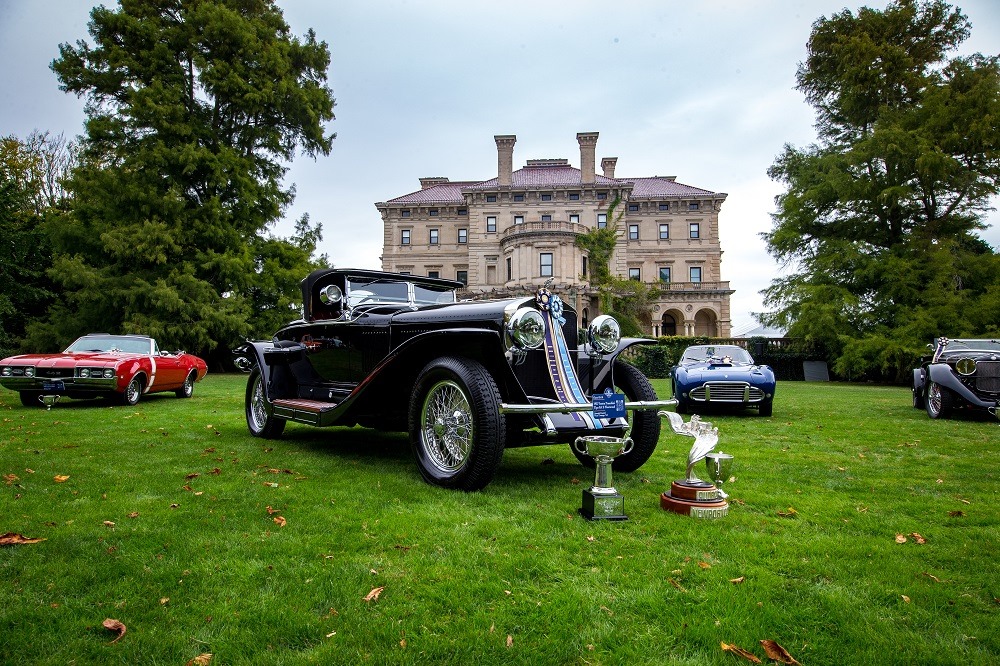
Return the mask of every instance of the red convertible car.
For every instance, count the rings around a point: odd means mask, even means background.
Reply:
[[[147,336],[128,335],[91,334],[79,338],[62,353],[21,355],[0,360],[0,386],[19,392],[21,403],[26,406],[40,406],[42,395],[56,395],[74,398],[117,397],[124,405],[135,405],[143,394],[172,391],[180,398],[190,398],[195,384],[207,374],[206,362],[200,358],[182,351],[172,352],[160,351],[155,340]]]

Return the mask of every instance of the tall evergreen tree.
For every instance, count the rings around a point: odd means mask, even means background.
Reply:
[[[334,100],[325,80],[330,51],[310,29],[302,40],[293,36],[274,0],[122,0],[118,9],[94,8],[88,29],[95,43],[63,44],[52,66],[63,89],[86,99],[86,131],[81,162],[67,185],[75,196],[72,214],[49,225],[55,252],[52,274],[65,293],[47,321],[33,330],[35,337],[65,340],[89,330],[147,333],[169,344],[222,358],[231,343],[252,331],[256,301],[249,295],[276,284],[262,273],[271,266],[260,256],[263,247],[287,242],[291,250],[316,239],[320,229],[299,225],[300,240],[284,241],[264,236],[293,199],[293,189],[281,184],[289,163],[300,149],[309,156],[328,155],[334,135],[325,133],[324,124],[333,119]],[[269,253],[305,274],[313,264],[301,252]]]
[[[908,369],[915,353],[934,336],[998,333],[997,291],[1000,287],[1000,263],[993,249],[976,235],[1000,180],[1000,67],[996,56],[947,57],[970,35],[967,17],[941,0],[897,0],[882,11],[862,7],[855,16],[849,9],[815,22],[808,44],[808,59],[797,69],[798,88],[817,112],[818,143],[801,150],[787,144],[768,172],[788,188],[778,198],[772,231],[763,234],[771,254],[791,270],[765,290],[765,304],[774,309],[764,320],[788,328],[792,335],[827,344],[837,360],[836,368],[844,374],[881,373],[895,377]]]

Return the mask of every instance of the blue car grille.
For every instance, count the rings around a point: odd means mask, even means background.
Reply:
[[[764,399],[764,394],[762,390],[743,382],[707,382],[701,386],[692,390],[689,395],[692,400],[710,402],[729,402],[733,403],[758,402]]]
[[[990,393],[1000,393],[1000,361],[978,361],[976,365],[976,371],[975,378],[977,390]]]

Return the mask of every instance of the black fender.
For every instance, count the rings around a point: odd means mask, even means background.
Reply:
[[[923,368],[917,368],[913,370],[912,385],[911,387],[914,393],[921,395],[925,392],[925,374]]]
[[[637,345],[656,345],[656,340],[641,338],[621,338],[615,350],[606,354],[600,354],[595,357],[587,353],[590,348],[589,344],[585,347],[581,346],[578,358],[578,374],[585,388],[589,388],[592,365],[595,371],[593,382],[594,392],[600,392],[613,385],[612,369],[616,358],[626,350]]]
[[[997,402],[981,400],[975,393],[962,383],[951,367],[947,363],[928,364],[927,371],[928,379],[950,390],[971,405],[987,409],[997,407]]]

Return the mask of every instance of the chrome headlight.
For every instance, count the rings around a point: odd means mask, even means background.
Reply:
[[[541,346],[544,341],[545,325],[543,317],[537,310],[530,308],[520,308],[512,316],[507,327],[508,334],[517,347],[523,349],[535,349]]]
[[[588,329],[588,337],[590,344],[599,350],[604,353],[610,353],[616,349],[621,337],[620,327],[617,321],[612,317],[608,315],[602,315],[595,318],[590,325]]]
[[[87,368],[82,368],[79,372],[79,376],[82,378],[89,378],[90,376],[90,370]]]
[[[962,358],[955,365],[956,370],[960,375],[966,376],[974,374],[976,369],[976,360],[969,358]]]
[[[8,366],[4,366],[0,371],[0,376],[7,377],[13,376],[12,375],[12,369]]]
[[[29,366],[24,368],[24,376],[27,377],[33,377],[35,373],[35,369]]]
[[[104,379],[105,378],[113,378],[115,373],[113,368],[106,368],[103,372]]]

